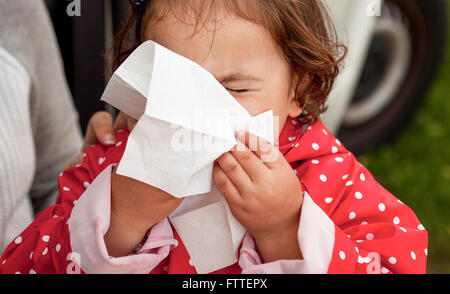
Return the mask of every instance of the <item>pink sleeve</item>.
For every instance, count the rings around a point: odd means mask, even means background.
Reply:
[[[87,273],[96,273],[113,274],[117,273],[140,274],[148,273],[160,263],[170,252],[171,246],[175,246],[177,242],[174,238],[173,233],[167,218],[152,227],[148,234],[147,239],[143,245],[138,249],[138,254],[131,255],[124,257],[113,258],[108,255],[107,249],[103,238],[109,228],[110,214],[110,192],[112,165],[109,165],[89,186],[83,195],[73,209],[68,221],[70,236],[70,242],[73,252],[76,252],[80,258],[80,264],[83,270]]]
[[[301,213],[298,238],[303,257],[303,260],[282,260],[266,264],[262,263],[257,253],[253,239],[249,235],[245,236],[240,255],[239,263],[244,273],[414,273],[426,273],[428,237],[424,228],[410,208],[401,202],[375,181],[368,171],[350,154],[344,156],[335,154],[316,160],[313,165],[305,164],[297,169],[297,173],[306,175],[301,180],[305,187],[303,207]],[[347,165],[336,166],[341,160],[336,161],[335,156],[345,157]]]

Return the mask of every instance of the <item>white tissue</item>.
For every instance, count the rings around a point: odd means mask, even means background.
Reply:
[[[102,99],[127,114],[139,120],[128,139],[126,149],[117,169],[117,173],[143,182],[163,190],[177,198],[187,197],[169,218],[182,240],[198,273],[208,273],[229,266],[237,261],[238,249],[246,230],[233,217],[226,202],[212,179],[213,164],[216,159],[233,148],[236,143],[235,133],[239,131],[247,130],[273,144],[273,112],[268,111],[253,118],[212,75],[198,64],[163,47],[152,41],[147,41],[137,48],[116,71],[106,87]]]

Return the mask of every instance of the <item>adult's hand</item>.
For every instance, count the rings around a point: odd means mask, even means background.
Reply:
[[[84,142],[80,154],[70,163],[63,169],[65,170],[82,163],[83,159],[83,152],[89,147],[98,143],[100,143],[105,146],[111,146],[117,143],[116,142],[115,131],[126,128],[131,131],[135,126],[137,122],[135,119],[121,112],[117,117],[115,122],[113,122],[113,118],[109,113],[104,111],[101,111],[94,114],[89,121]]]

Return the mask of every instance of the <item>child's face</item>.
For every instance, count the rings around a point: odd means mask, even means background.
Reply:
[[[225,87],[250,114],[254,116],[269,110],[273,110],[275,116],[279,117],[279,131],[280,133],[288,117],[296,117],[301,114],[301,109],[294,100],[294,92],[291,83],[293,78],[290,74],[290,69],[288,64],[284,59],[281,51],[263,27],[242,19],[231,16],[224,16],[218,21],[214,31],[214,24],[209,24],[193,35],[194,26],[180,21],[172,16],[168,16],[165,20],[155,25],[149,25],[146,34],[146,39],[152,40],[173,51],[197,63],[213,74],[216,79]]]

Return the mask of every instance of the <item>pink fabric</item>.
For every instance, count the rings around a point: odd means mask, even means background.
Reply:
[[[111,198],[110,200],[111,173],[113,165],[110,165],[91,183],[82,196],[77,202],[68,221],[72,250],[79,254],[81,266],[86,273],[148,273],[162,261],[169,254],[171,246],[175,246],[178,242],[173,238],[173,233],[167,220],[166,219],[152,227],[149,231],[147,240],[139,251],[140,254],[116,258],[109,257],[103,237],[109,228]]]

